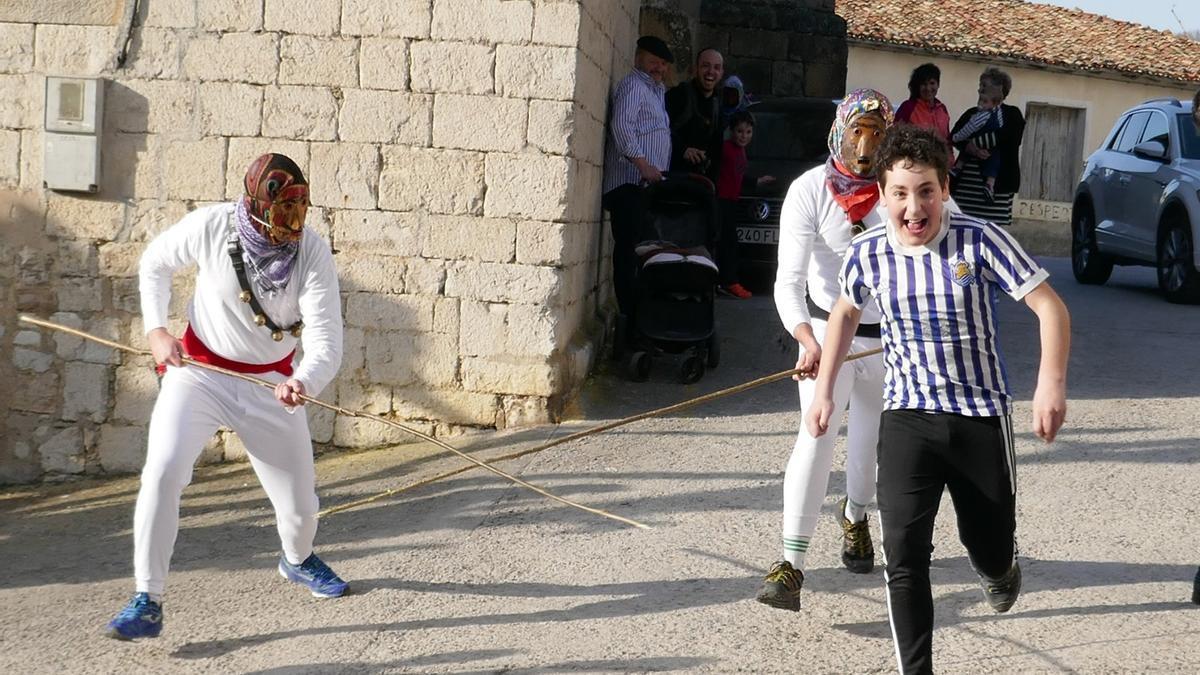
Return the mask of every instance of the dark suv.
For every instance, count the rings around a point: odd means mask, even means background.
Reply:
[[[773,98],[754,105],[749,109],[755,119],[754,138],[748,149],[750,176],[772,175],[777,179],[774,183],[756,188],[748,186],[743,192],[739,203],[737,232],[742,278],[759,278],[766,273],[773,273],[777,261],[780,209],[787,190],[793,180],[806,170],[824,162],[828,156],[827,137],[834,118],[836,102],[829,99],[809,98]]]
[[[1072,267],[1075,278],[1083,284],[1103,284],[1110,276],[1113,265],[1156,266],[1159,286],[1168,301],[1180,303],[1200,303],[1200,259],[1195,244],[1200,238],[1200,138],[1192,119],[1192,103],[1167,98],[1150,100],[1127,111],[1120,117],[1101,147],[1088,158],[1074,197],[1072,216]]]

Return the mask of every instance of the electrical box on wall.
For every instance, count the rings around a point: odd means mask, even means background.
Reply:
[[[102,118],[103,112],[104,80],[97,78],[48,77],[46,77],[44,151],[44,186],[52,190],[97,192],[100,184]]]

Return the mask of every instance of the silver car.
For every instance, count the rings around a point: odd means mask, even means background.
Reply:
[[[1076,280],[1085,284],[1102,284],[1109,278],[1113,265],[1141,265],[1157,267],[1159,287],[1169,302],[1200,304],[1200,252],[1194,244],[1200,240],[1200,138],[1192,118],[1192,103],[1170,98],[1150,100],[1122,114],[1100,148],[1088,158],[1075,194],[1072,215],[1072,268]]]

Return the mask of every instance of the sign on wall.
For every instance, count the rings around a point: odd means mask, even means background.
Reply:
[[[1065,223],[1070,222],[1071,214],[1071,203],[1065,202],[1034,200],[1018,198],[1014,200],[1013,219],[1023,219]]]

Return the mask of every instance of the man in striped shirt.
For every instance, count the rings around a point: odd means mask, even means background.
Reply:
[[[1033,407],[1033,433],[1050,443],[1064,421],[1069,314],[1046,280],[1048,276],[1008,233],[992,223],[945,211],[944,202],[949,198],[945,145],[926,129],[900,125],[890,130],[877,151],[876,162],[888,223],[867,231],[852,241],[842,269],[842,293],[829,318],[813,403],[804,420],[815,437],[828,431],[833,410],[832,389],[866,302],[874,297],[883,315],[881,331],[887,373],[879,435],[877,494],[885,560],[889,614],[901,673],[932,673],[933,606],[929,575],[934,521],[944,487],[948,487],[956,510],[959,533],[991,607],[1005,613],[1018,597],[1021,581],[1015,542],[1015,472],[1010,410],[1012,402],[996,340],[995,299],[998,290],[1028,305],[1040,322],[1041,358]]]
[[[612,259],[614,291],[621,313],[628,315],[633,308],[633,291],[637,260],[634,250],[636,239],[635,229],[641,209],[641,185],[659,181],[670,163],[671,151],[670,125],[665,105],[664,77],[673,58],[665,42],[654,36],[642,36],[637,42],[634,70],[620,81],[612,93],[608,140],[606,148],[602,192],[602,206],[610,212],[614,244]]]

